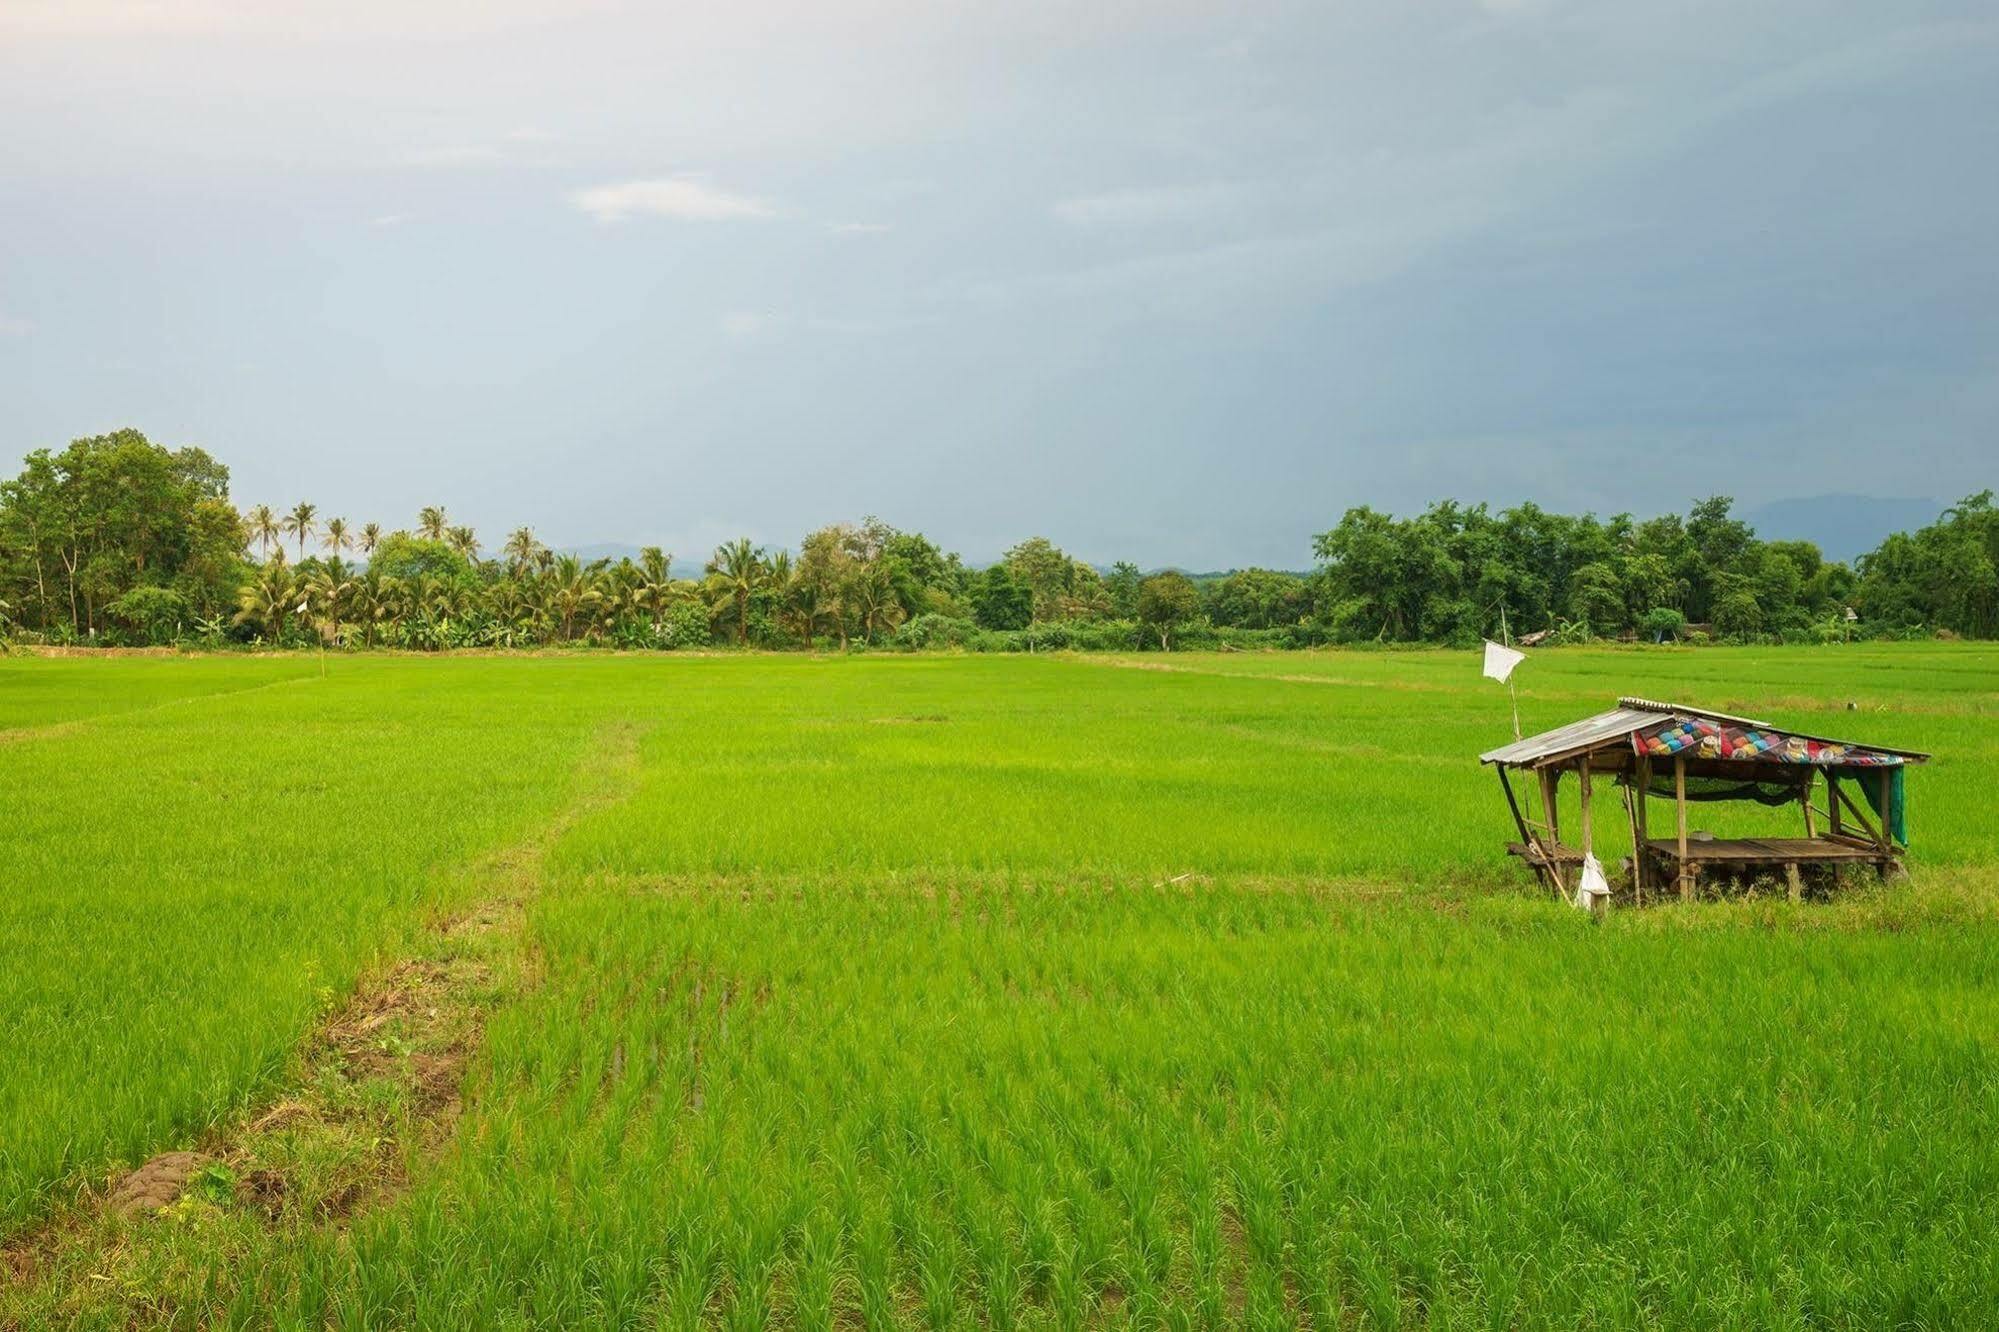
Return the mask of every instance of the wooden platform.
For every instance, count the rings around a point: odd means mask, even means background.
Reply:
[[[1530,865],[1539,867],[1548,859],[1539,846],[1516,842],[1508,843],[1507,852],[1524,860]],[[1556,864],[1579,866],[1583,863],[1583,853],[1578,849],[1566,846],[1557,846],[1552,857]]]
[[[1686,859],[1691,865],[1752,866],[1838,862],[1876,862],[1888,857],[1880,848],[1821,837],[1817,838],[1719,839],[1689,841]],[[1646,842],[1648,853],[1671,863],[1680,860],[1676,839],[1653,838]]]

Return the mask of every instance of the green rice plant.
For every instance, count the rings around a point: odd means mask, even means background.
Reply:
[[[1531,725],[1564,720],[1626,691],[1670,695],[1939,751],[1914,777],[1914,879],[1822,906],[1755,900],[1584,917],[1539,895],[1496,853],[1510,822],[1476,752],[1511,733],[1502,695],[1447,653],[1179,656],[1163,671],[1078,658],[361,658],[301,680],[292,661],[5,662],[0,670],[58,680],[0,748],[0,870],[25,887],[0,905],[0,1208],[27,1227],[78,1182],[249,1118],[286,1085],[297,1044],[416,939],[459,927],[504,879],[522,905],[513,971],[493,976],[460,1111],[351,1217],[255,1216],[223,1188],[197,1192],[181,1221],[107,1222],[89,1261],[111,1281],[0,1291],[0,1322],[335,1327],[1313,1326],[1967,1325],[1999,1304],[1999,1255],[1988,1221],[1999,1165],[1981,1146],[1999,1130],[1999,934],[1989,813],[1968,780],[1999,745],[1999,653],[1918,645],[1867,653],[1579,651],[1537,655],[1520,700]],[[575,804],[592,751],[615,724],[645,733],[618,799]],[[144,780],[106,783],[136,753]]]

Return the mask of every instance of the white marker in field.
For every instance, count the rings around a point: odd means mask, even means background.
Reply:
[[[1526,658],[1524,653],[1490,640],[1484,640],[1484,659],[1482,672],[1484,676],[1507,684],[1513,713],[1513,725],[1516,741],[1521,735],[1516,696],[1510,680],[1511,673]]]
[[[1525,658],[1525,653],[1486,639],[1484,643],[1483,676],[1506,684],[1512,672]]]

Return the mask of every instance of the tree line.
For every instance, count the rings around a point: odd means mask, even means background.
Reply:
[[[1316,567],[1304,573],[1253,568],[1199,577],[1122,562],[1100,569],[1035,536],[979,569],[924,536],[872,518],[820,527],[787,551],[736,539],[712,551],[699,578],[674,578],[669,554],[650,547],[637,559],[587,561],[549,548],[523,526],[489,552],[473,529],[428,506],[407,529],[325,515],[312,503],[234,507],[226,467],[199,448],[168,449],[128,429],[30,453],[20,474],[0,484],[0,634],[48,643],[314,645],[427,649],[597,644],[629,648],[871,646],[1000,650],[1286,646],[1370,642],[1470,644],[1506,632],[1580,641],[1602,637],[1814,641],[1861,635],[1999,637],[1999,513],[1990,490],[1968,498],[1919,531],[1894,535],[1852,565],[1825,559],[1810,542],[1761,540],[1718,496],[1679,516],[1601,518],[1443,501],[1408,519],[1355,507],[1311,542]]]

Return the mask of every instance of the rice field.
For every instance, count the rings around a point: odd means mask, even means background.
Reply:
[[[1585,917],[1539,897],[1499,852],[1512,825],[1477,752],[1511,736],[1506,697],[1465,653],[1411,652],[1135,657],[340,657],[0,660],[0,1248],[0,1325],[107,1327],[1940,1327],[1988,1324],[1998,1312],[1999,843],[1989,780],[1999,755],[1999,650],[1941,643],[1810,650],[1567,650],[1538,654],[1519,678],[1523,726],[1553,725],[1637,692],[1938,753],[1911,781],[1912,877],[1795,907],[1776,895]],[[181,1201],[157,1217],[120,1217],[103,1200],[126,1169],[176,1148],[214,1161]]]

